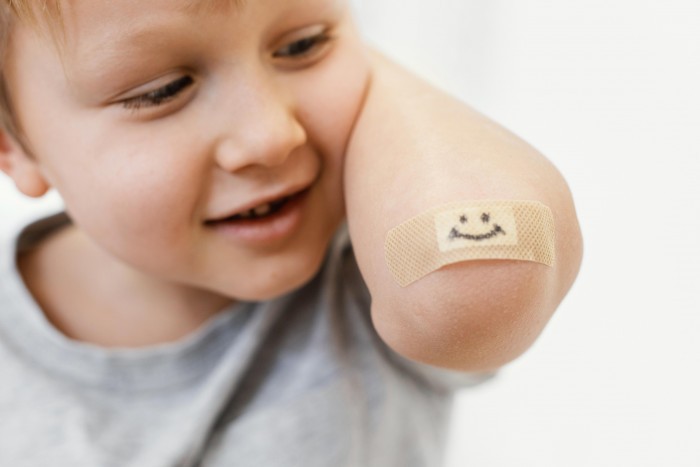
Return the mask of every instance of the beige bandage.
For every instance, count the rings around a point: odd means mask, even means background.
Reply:
[[[555,258],[555,232],[552,212],[547,206],[535,201],[482,200],[467,202],[457,202],[437,207],[408,220],[388,232],[385,242],[385,255],[388,266],[398,284],[404,287],[445,265],[468,260],[489,259],[510,259],[532,261],[552,266]]]

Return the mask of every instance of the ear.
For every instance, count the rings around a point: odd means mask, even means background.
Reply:
[[[42,196],[50,189],[50,185],[42,173],[37,162],[18,141],[5,130],[0,127],[0,169],[13,180],[18,190],[24,194],[31,197],[38,197]]]

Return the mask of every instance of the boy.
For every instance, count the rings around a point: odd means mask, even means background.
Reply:
[[[0,293],[0,353],[4,378],[0,393],[0,465],[176,466],[414,466],[437,465],[452,391],[475,382],[522,353],[535,339],[573,282],[580,263],[580,237],[571,200],[561,176],[535,151],[489,121],[373,53],[359,40],[345,2],[337,0],[157,0],[141,1],[73,0],[41,3],[3,0],[2,130],[0,134],[0,166],[24,194],[41,197],[51,186],[60,192],[67,211],[17,229],[2,247]],[[385,265],[386,232],[412,217],[447,202],[487,199],[536,200],[552,210],[556,235],[553,265],[508,259],[454,262],[402,287]],[[352,247],[342,224],[346,213]]]

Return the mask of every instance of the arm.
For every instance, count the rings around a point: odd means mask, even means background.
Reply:
[[[467,371],[493,370],[519,356],[534,342],[573,283],[580,265],[582,242],[572,200],[567,185],[556,169],[532,147],[462,103],[439,91],[377,54],[372,54],[373,76],[366,100],[349,143],[345,168],[345,191],[349,228],[359,266],[372,296],[372,318],[377,331],[388,345],[405,357],[439,367]],[[384,239],[389,230],[409,218],[436,206],[454,201],[480,199],[536,200],[552,208],[556,232],[556,260],[553,268],[533,262],[506,260],[467,261],[446,266],[403,288],[396,284],[384,261]]]

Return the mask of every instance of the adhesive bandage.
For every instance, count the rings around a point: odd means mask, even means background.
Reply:
[[[445,265],[468,260],[489,259],[509,259],[530,261],[552,266],[555,258],[555,232],[552,212],[547,206],[535,201],[481,200],[468,202],[457,202],[437,207],[412,218],[390,230],[385,238],[385,256],[387,264],[397,283],[404,287]]]

